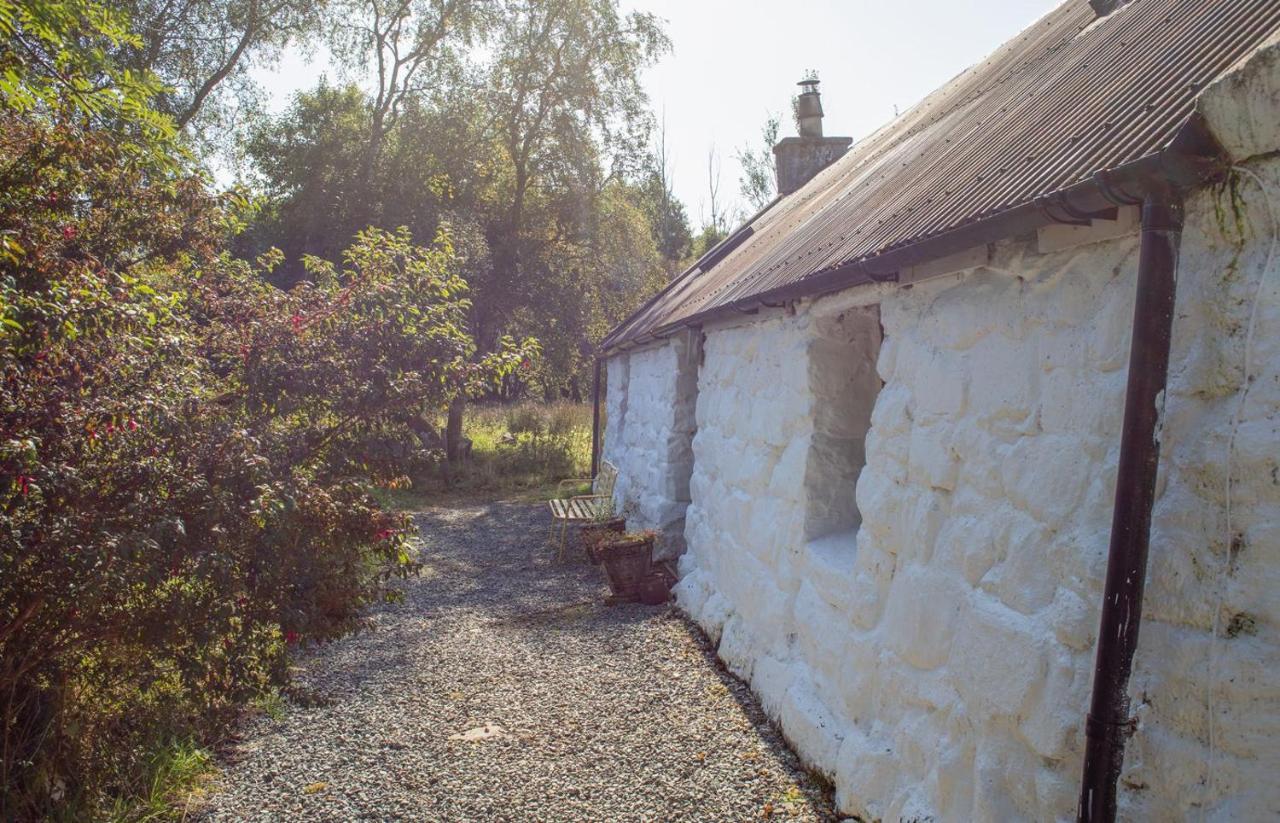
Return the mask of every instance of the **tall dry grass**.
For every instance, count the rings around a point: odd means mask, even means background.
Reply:
[[[405,506],[441,496],[484,497],[510,496],[531,499],[543,499],[553,494],[559,481],[570,478],[584,478],[590,475],[592,410],[589,404],[526,401],[512,405],[476,405],[468,407],[464,424],[464,436],[472,441],[470,458],[455,464],[439,459],[411,474],[412,488],[398,490],[389,494],[392,502]]]

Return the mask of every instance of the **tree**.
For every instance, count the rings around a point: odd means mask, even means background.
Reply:
[[[304,276],[303,260],[307,254],[335,262],[356,233],[368,225],[373,204],[383,199],[375,187],[362,178],[365,142],[370,128],[368,97],[355,86],[332,87],[323,81],[314,91],[298,95],[290,108],[276,119],[262,122],[250,134],[246,148],[259,173],[266,197],[263,210],[249,235],[241,240],[241,249],[252,256],[277,246],[286,254],[280,281],[291,284]],[[421,236],[434,236],[436,225],[410,227]]]
[[[153,73],[163,81],[167,89],[152,100],[154,107],[171,116],[178,127],[213,140],[227,126],[237,102],[252,97],[252,83],[247,72],[252,65],[272,61],[288,43],[305,42],[318,31],[326,0],[125,0],[115,6],[125,14],[138,38],[115,51],[114,58],[124,70]]]
[[[267,197],[253,230],[257,250],[275,244],[286,250],[285,279],[298,278],[302,253],[331,258],[362,221],[387,229],[405,225],[418,237],[447,224],[463,246],[460,264],[471,287],[471,325],[482,353],[508,332],[543,335],[545,368],[512,379],[503,391],[522,391],[535,382],[548,394],[559,392],[578,379],[589,360],[601,314],[584,300],[609,286],[608,315],[614,322],[647,296],[643,290],[675,269],[687,250],[690,234],[683,208],[671,195],[668,175],[657,171],[647,148],[652,120],[638,75],[668,44],[651,15],[619,13],[616,0],[513,0],[492,6],[471,5],[472,24],[438,40],[439,25],[426,40],[410,32],[448,7],[434,0],[427,15],[404,6],[372,6],[365,0],[348,14],[357,23],[334,36],[349,38],[359,27],[366,51],[350,50],[349,67],[369,66],[373,92],[323,87],[299,96],[287,114],[263,123],[248,144]],[[614,232],[623,225],[647,235],[633,262],[605,252],[625,245]],[[408,81],[392,67],[422,41],[434,44]],[[455,406],[449,430],[460,433],[461,403]],[[370,47],[382,42],[388,57],[380,64]],[[466,51],[466,44],[486,37],[484,52]],[[372,123],[380,108],[388,112],[382,128]],[[376,156],[366,153],[378,133]],[[397,30],[388,20],[405,20]]]
[[[693,241],[691,252],[693,259],[700,258],[729,235],[731,228],[741,219],[740,210],[736,205],[726,205],[721,198],[721,169],[720,160],[716,149],[713,145],[708,148],[707,163],[707,198],[704,202],[703,227]]]
[[[492,14],[492,0],[340,0],[336,15],[334,43],[336,56],[350,68],[375,66],[374,93],[369,105],[369,121],[361,173],[366,186],[371,179],[386,138],[408,100],[417,95],[430,92],[443,80],[449,79],[449,71],[456,59],[455,47],[470,45],[473,37],[483,34]]]
[[[0,3],[0,77],[0,523],[0,819],[85,819],[98,805],[100,790],[145,784],[146,748],[163,735],[211,735],[250,698],[286,681],[291,648],[333,639],[362,626],[367,605],[396,597],[394,580],[414,569],[406,519],[379,509],[371,487],[394,482],[402,469],[377,443],[410,437],[407,415],[440,411],[453,397],[490,389],[517,369],[530,369],[537,345],[500,340],[480,357],[465,325],[470,306],[448,236],[416,246],[405,232],[362,231],[336,263],[310,258],[304,281],[285,291],[266,282],[279,251],[248,261],[227,254],[226,239],[241,221],[238,198],[213,195],[146,100],[147,82],[121,70],[107,47],[129,41],[113,12],[88,0],[43,0],[17,9]]]
[[[778,142],[781,121],[778,115],[770,113],[761,132],[761,142],[758,149],[753,150],[749,147],[740,148],[736,154],[741,167],[740,188],[742,196],[757,211],[763,209],[777,196],[776,174],[773,149]]]
[[[670,162],[666,144],[665,118],[659,127],[654,148],[641,178],[640,191],[644,208],[657,247],[666,263],[668,279],[676,274],[689,254],[692,235],[684,205],[675,197],[672,186]]]
[[[634,172],[643,156],[652,119],[646,108],[647,98],[639,81],[641,70],[670,46],[655,16],[642,13],[620,14],[616,0],[513,0],[507,4],[497,30],[488,82],[490,115],[497,140],[505,152],[509,174],[502,217],[490,227],[489,241],[494,253],[493,277],[477,291],[477,326],[481,344],[498,330],[526,293],[524,269],[564,227],[543,224],[532,230],[527,221],[531,195],[550,199],[574,192],[600,191],[604,181]]]
[[[163,87],[149,72],[132,72],[121,68],[111,55],[118,50],[138,47],[142,41],[128,29],[128,19],[118,11],[89,0],[32,0],[22,3],[0,3],[0,37],[5,38],[5,48],[0,50],[0,98],[4,111],[23,118],[53,114],[84,119],[97,128],[115,130],[122,147],[159,156],[174,132],[172,120],[151,109],[149,102]],[[0,235],[1,251],[12,251],[15,241],[10,236]]]

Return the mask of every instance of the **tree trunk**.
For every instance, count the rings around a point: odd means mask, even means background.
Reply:
[[[465,398],[458,397],[449,406],[445,436],[445,447],[447,460],[452,463],[458,462],[462,459],[463,435],[463,426],[465,403]]]

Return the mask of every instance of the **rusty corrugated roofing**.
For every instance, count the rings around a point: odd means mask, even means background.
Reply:
[[[1099,20],[1087,0],[1069,0],[978,64],[866,139],[799,191],[782,199],[747,223],[748,236],[704,272],[694,265],[605,339],[606,350],[633,342],[788,285],[803,286],[809,278],[979,222],[1076,185],[1104,170],[1121,168],[1166,149],[1191,117],[1196,97],[1205,86],[1280,28],[1280,0],[1134,0]]]

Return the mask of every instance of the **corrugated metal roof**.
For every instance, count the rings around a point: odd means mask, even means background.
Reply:
[[[615,348],[789,285],[802,286],[813,277],[982,221],[1082,183],[1101,171],[1121,168],[1167,149],[1191,117],[1196,97],[1205,86],[1280,28],[1280,0],[1134,0],[1100,20],[1087,0],[1069,0],[979,64],[967,70],[864,141],[804,187],[753,218],[742,231],[749,235],[705,271],[692,267],[608,336],[603,347]]]

